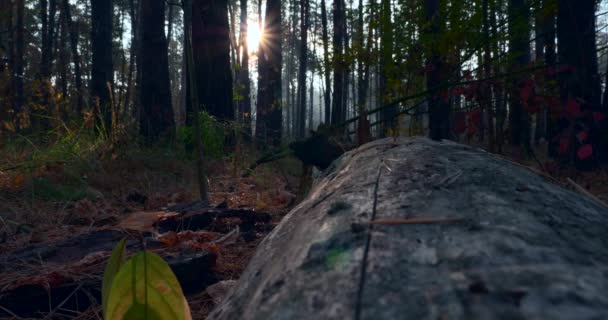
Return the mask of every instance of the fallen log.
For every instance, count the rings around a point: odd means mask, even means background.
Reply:
[[[449,142],[437,142],[422,138],[381,139],[347,153],[337,160],[317,182],[306,199],[291,211],[263,242],[236,286],[225,300],[214,309],[209,319],[593,319],[608,319],[608,210],[593,200],[548,182],[541,176],[481,150]]]

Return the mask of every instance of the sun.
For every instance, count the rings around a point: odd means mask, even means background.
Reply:
[[[256,23],[250,23],[248,27],[247,40],[248,49],[250,54],[258,51],[260,43],[261,42],[263,37],[263,33],[258,24]]]

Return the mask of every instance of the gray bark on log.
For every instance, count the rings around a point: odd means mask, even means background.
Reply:
[[[290,212],[271,234],[260,245],[258,251],[230,296],[211,313],[211,319],[608,319],[608,210],[592,200],[545,181],[542,177],[484,151],[450,142],[437,142],[424,138],[378,140],[347,153],[335,162],[315,185],[307,198]],[[387,219],[442,218],[459,218],[463,220],[422,224],[389,224]]]

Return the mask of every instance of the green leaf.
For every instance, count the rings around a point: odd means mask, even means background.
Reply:
[[[102,310],[105,315],[106,313],[106,309],[110,292],[112,287],[112,283],[124,262],[125,254],[125,241],[123,238],[117,245],[113,250],[107,265],[104,272],[102,284]]]
[[[134,319],[157,320],[171,319],[180,320],[191,320],[189,307],[178,281],[167,263],[159,256],[149,251],[145,251],[134,256],[122,267],[114,279],[108,301],[105,319],[110,320]]]

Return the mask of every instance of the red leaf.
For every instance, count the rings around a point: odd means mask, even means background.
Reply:
[[[578,149],[577,154],[578,158],[582,160],[589,158],[593,153],[593,148],[591,144],[587,144],[582,146]]]
[[[569,141],[569,137],[562,136],[559,140],[559,148],[558,152],[560,155],[564,155],[568,153],[570,143]]]
[[[556,97],[547,97],[546,100],[547,105],[549,112],[550,117],[553,121],[557,121],[562,114],[562,110],[560,100]]]
[[[465,88],[461,86],[460,86],[453,88],[453,94],[456,95],[461,95],[465,93]]]
[[[605,115],[603,113],[599,112],[594,112],[593,115],[596,122],[599,122],[605,119]]]
[[[466,129],[466,116],[464,112],[457,112],[455,114],[453,131],[458,134],[464,133]]]
[[[572,65],[567,64],[563,64],[558,67],[558,72],[574,72],[576,69],[576,67]]]
[[[448,103],[449,101],[449,96],[447,91],[444,90],[440,92],[440,96],[444,103]]]
[[[588,137],[588,135],[586,131],[580,131],[576,136],[579,142],[582,143],[586,141]]]
[[[477,126],[481,123],[482,117],[481,112],[477,109],[476,109],[468,113],[469,121],[470,123],[476,126]]]
[[[520,91],[520,97],[522,101],[522,102],[525,106],[528,102],[532,94],[533,86],[533,81],[529,80],[527,80],[523,82],[522,87]]]
[[[566,105],[566,112],[571,116],[576,118],[582,116],[581,107],[579,103],[575,100],[573,99],[569,99]]]
[[[466,133],[468,137],[470,137],[478,133],[478,128],[474,125],[469,125],[466,130]]]

